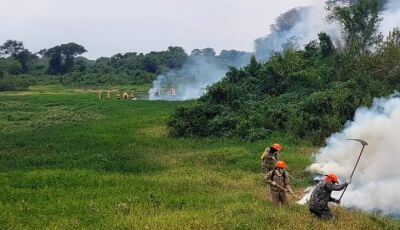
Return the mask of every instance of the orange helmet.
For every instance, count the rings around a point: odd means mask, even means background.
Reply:
[[[336,174],[335,173],[331,173],[327,175],[326,174],[324,180],[330,182],[338,183],[338,178]]]
[[[278,161],[275,165],[276,168],[286,168],[286,165],[284,161]]]
[[[275,145],[274,143],[272,147],[277,150],[279,150],[277,151],[281,150],[281,145],[279,143],[275,143]]]

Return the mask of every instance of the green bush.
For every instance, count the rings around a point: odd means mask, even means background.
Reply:
[[[391,43],[392,48],[388,50],[387,46],[382,47],[373,54],[369,54],[357,59],[351,59],[347,53],[325,52],[314,42],[304,50],[286,50],[281,53],[275,53],[270,60],[264,63],[259,63],[253,59],[248,65],[241,69],[231,68],[223,79],[208,88],[208,92],[195,103],[177,109],[168,123],[170,134],[177,137],[182,136],[219,136],[240,137],[248,141],[263,139],[277,132],[292,136],[295,140],[299,138],[309,140],[315,143],[321,143],[330,134],[339,130],[345,123],[352,118],[356,109],[361,106],[370,105],[374,97],[381,97],[400,89],[400,72],[395,62],[389,61],[399,50],[392,47],[400,47],[400,39],[395,43]],[[377,68],[392,69],[387,76],[380,76],[379,71],[371,67],[370,63],[382,63]],[[390,56],[384,53],[390,51]]]
[[[1,79],[0,80],[0,91],[12,91],[25,90],[30,86],[29,81],[25,80],[27,79],[22,79],[18,78],[14,79],[11,77],[5,77]]]

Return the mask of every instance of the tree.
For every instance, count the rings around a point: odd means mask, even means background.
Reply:
[[[188,57],[188,56],[185,51],[182,47],[176,47],[170,46],[166,52],[165,53],[166,64],[169,69],[172,69],[181,68],[186,61]]]
[[[332,9],[337,6],[343,5],[344,4],[348,6],[350,6],[356,3],[358,1],[356,0],[326,0],[326,5],[328,9]],[[378,4],[378,8],[381,10],[385,8],[383,7],[391,0],[377,0]]]
[[[191,52],[191,56],[198,56],[202,54],[202,51],[199,49],[193,49]]]
[[[23,72],[23,69],[21,63],[17,60],[13,58],[0,58],[0,76],[3,77],[7,73],[14,75],[19,74]]]
[[[48,71],[46,71],[50,74],[64,74],[69,72],[73,69],[74,63],[74,57],[83,53],[87,50],[82,46],[72,42],[71,43],[59,45],[51,48],[42,52],[44,55],[50,58],[49,63]]]
[[[307,8],[303,7],[297,7],[289,10],[282,14],[277,18],[276,19],[274,24],[272,25],[271,26],[271,30],[275,32],[278,32],[290,30],[296,23],[298,23],[301,16],[301,13]]]
[[[201,50],[203,56],[215,56],[216,54],[215,50],[212,48],[205,48]]]
[[[327,57],[333,55],[335,51],[335,48],[333,44],[330,36],[324,32],[322,32],[318,34],[319,40],[319,44],[322,56],[325,57]]]
[[[147,56],[143,59],[142,64],[144,70],[151,73],[156,73],[158,72],[158,68],[160,64],[158,59],[156,57],[148,55],[145,55]]]
[[[379,14],[378,5],[377,0],[360,0],[350,6],[341,7],[337,6],[333,8],[332,13],[332,18],[338,21],[341,25],[343,30],[344,38],[346,42],[346,49],[353,55],[358,55],[362,53],[369,53],[370,48],[379,43],[382,39],[382,35],[378,33],[379,22],[381,21]]]
[[[255,76],[258,70],[260,69],[261,65],[257,60],[255,56],[253,54],[250,59],[250,61],[249,65],[245,67],[246,71],[252,76]]]
[[[281,44],[283,50],[289,50],[287,49],[296,50],[299,48],[298,41],[298,37],[294,36],[293,36],[289,38],[284,42],[282,44],[282,46]]]
[[[9,57],[13,58],[19,62],[21,66],[21,72],[28,72],[29,68],[29,62],[37,57],[28,50],[24,48],[23,43],[24,42],[13,40],[8,40],[1,46],[0,47],[0,55],[5,57]]]
[[[3,56],[7,57],[16,55],[25,50],[23,43],[15,40],[8,40],[1,46],[0,47],[0,54]]]

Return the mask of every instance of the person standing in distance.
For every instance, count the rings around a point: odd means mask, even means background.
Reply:
[[[274,170],[276,161],[279,161],[279,154],[282,147],[281,146],[279,143],[276,143],[271,146],[272,147],[267,147],[263,153],[261,157],[262,162],[261,166],[262,170],[263,173],[267,173],[273,170]]]

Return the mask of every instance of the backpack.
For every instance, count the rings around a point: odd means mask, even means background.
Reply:
[[[282,175],[284,179],[285,182],[286,180],[286,172],[283,172]],[[273,178],[275,175],[275,171],[274,169],[271,176],[271,180],[273,180]]]

